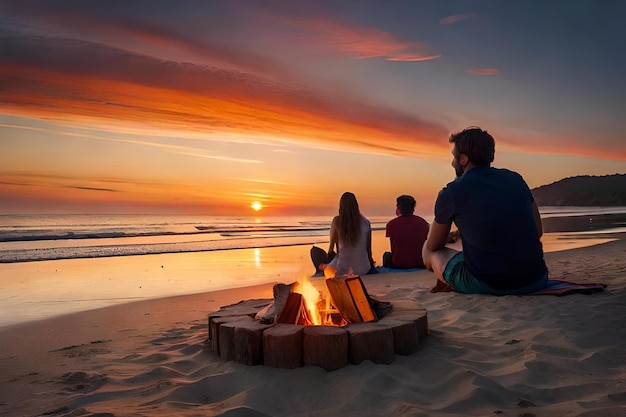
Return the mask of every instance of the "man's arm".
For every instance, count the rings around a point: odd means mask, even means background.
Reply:
[[[371,228],[369,228],[367,234],[367,242],[366,246],[367,252],[371,267],[373,268],[375,265],[375,261],[373,260],[372,251],[372,235]]]
[[[434,221],[431,225],[426,244],[427,249],[431,251],[436,251],[440,250],[445,247],[446,243],[448,242],[448,238],[451,228],[451,223],[444,224],[440,224]]]
[[[332,220],[331,224],[329,240],[330,240],[328,254],[329,254],[334,251],[334,247],[337,246],[337,254],[338,252],[338,238],[337,221],[337,217],[336,217]]]
[[[393,252],[393,245],[390,228],[390,223],[392,222],[388,222],[386,226],[386,230],[385,237],[389,238],[390,244],[390,251]]]

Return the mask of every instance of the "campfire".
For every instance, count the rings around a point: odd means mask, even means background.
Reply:
[[[222,358],[249,365],[263,365],[284,368],[292,368],[311,365],[318,366],[330,371],[345,366],[349,363],[357,364],[367,359],[377,363],[390,363],[396,354],[407,355],[416,352],[419,346],[419,340],[428,336],[427,312],[413,300],[393,306],[388,302],[376,300],[369,295],[360,276],[351,274],[338,277],[325,277],[305,279],[287,284],[280,283],[273,286],[273,299],[247,300],[221,309],[208,315],[208,348]]]
[[[265,324],[281,323],[309,326],[315,325],[342,326],[353,323],[377,321],[389,312],[392,307],[390,303],[377,301],[369,296],[363,283],[359,276],[351,274],[340,277],[334,277],[334,271],[325,270],[326,278],[317,281],[317,285],[312,280],[307,278],[288,284],[276,284],[273,289],[274,301],[258,313],[255,318]]]

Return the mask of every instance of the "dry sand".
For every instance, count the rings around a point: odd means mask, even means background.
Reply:
[[[435,280],[429,271],[384,274],[362,277],[370,294],[381,300],[415,300],[428,310],[430,335],[416,354],[396,357],[390,366],[366,362],[329,372],[315,366],[288,370],[226,362],[204,349],[207,313],[240,300],[271,297],[271,284],[216,292],[131,303],[0,329],[0,415],[10,416],[486,416],[625,416],[626,408],[626,240],[619,234],[620,240],[600,245],[545,254],[552,276],[580,282],[601,282],[609,285],[604,292],[589,295],[549,296],[495,296],[428,293]]]

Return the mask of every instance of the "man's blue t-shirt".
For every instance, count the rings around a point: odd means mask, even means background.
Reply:
[[[509,170],[489,167],[474,167],[441,190],[435,205],[435,221],[440,224],[455,222],[461,234],[465,263],[471,273],[478,279],[497,289],[510,289],[532,284],[547,274],[542,246],[532,210],[533,196],[523,178],[518,174]]]

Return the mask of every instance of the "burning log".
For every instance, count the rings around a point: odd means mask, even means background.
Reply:
[[[288,302],[289,297],[292,292],[296,282],[289,284],[285,284],[279,283],[274,285],[273,290],[273,301],[267,306],[256,314],[255,318],[264,324],[270,324],[275,322],[278,316],[280,316]]]
[[[255,319],[264,324],[278,323],[289,324],[312,325],[320,324],[317,302],[320,296],[319,292],[308,281],[302,283],[296,282],[289,284],[277,284],[273,286],[274,300],[270,304],[256,314]]]
[[[291,292],[288,297],[287,303],[278,316],[276,320],[277,323],[305,325],[306,326],[315,324],[310,312],[306,305],[302,294]]]
[[[378,319],[370,304],[369,297],[361,279],[359,276],[346,276],[344,277],[327,279],[326,283],[334,304],[337,308],[347,323],[354,323],[376,321]]]

